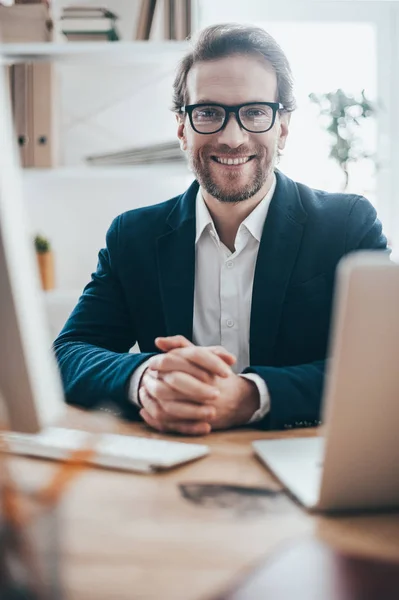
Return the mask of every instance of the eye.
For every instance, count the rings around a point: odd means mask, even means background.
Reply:
[[[195,121],[217,121],[224,118],[224,111],[221,107],[208,105],[210,106],[204,106],[196,108],[193,112],[193,117]]]
[[[217,112],[215,110],[209,109],[201,109],[203,110],[198,110],[196,113],[196,117],[199,118],[211,118],[217,116]]]
[[[267,116],[267,112],[265,110],[258,108],[250,108],[245,111],[245,116],[248,117],[257,117],[257,118],[261,117],[265,117]]]

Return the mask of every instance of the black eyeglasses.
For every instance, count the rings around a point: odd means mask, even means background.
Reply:
[[[233,106],[229,106],[215,103],[204,103],[188,105],[182,107],[180,111],[188,114],[192,128],[198,133],[203,134],[212,134],[222,130],[226,126],[228,119],[230,113],[234,113],[237,121],[240,127],[251,133],[264,133],[270,130],[273,126],[275,122],[277,111],[284,108],[282,104],[277,102],[253,102]]]

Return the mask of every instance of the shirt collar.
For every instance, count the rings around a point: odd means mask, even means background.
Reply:
[[[258,242],[260,242],[265,221],[270,203],[272,199],[276,186],[276,177],[273,173],[273,181],[269,191],[266,195],[256,207],[243,222],[240,227],[244,226]],[[203,232],[206,228],[212,228],[216,233],[213,221],[202,195],[201,188],[200,186],[197,194],[196,203],[196,234],[195,243],[196,245]]]
[[[201,187],[200,187],[197,194],[196,203],[196,234],[195,243],[196,245],[201,236],[204,230],[209,227],[215,230],[214,224],[212,218],[210,214],[207,206],[202,196]]]
[[[242,223],[240,227],[245,226],[246,228],[259,243],[260,243],[264,225],[268,211],[270,203],[274,194],[276,186],[276,177],[273,172],[273,181],[269,191],[259,204],[255,208]]]

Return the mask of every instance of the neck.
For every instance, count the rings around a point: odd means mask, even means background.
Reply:
[[[274,179],[274,172],[273,170],[264,184],[257,194],[246,200],[235,203],[221,202],[202,189],[203,198],[206,204],[214,223],[217,232],[222,243],[228,247],[234,253],[234,244],[238,229],[241,224],[263,199],[270,190]]]

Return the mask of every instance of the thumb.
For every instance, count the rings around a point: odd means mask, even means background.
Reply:
[[[182,335],[175,335],[177,336],[159,337],[155,338],[155,344],[158,348],[164,352],[167,352],[174,349],[186,347],[194,345]]]

